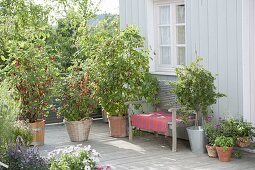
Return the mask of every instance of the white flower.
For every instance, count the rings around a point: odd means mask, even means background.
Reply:
[[[84,170],[91,170],[91,167],[89,166],[85,166]]]
[[[87,151],[90,151],[91,150],[91,146],[89,145],[88,145],[83,148]]]
[[[98,163],[99,163],[99,158],[97,157],[93,157],[91,158],[93,162]]]

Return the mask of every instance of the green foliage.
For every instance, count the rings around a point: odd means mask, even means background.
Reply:
[[[96,80],[98,80],[97,95],[99,99],[101,106],[108,112],[110,116],[121,116],[127,114],[127,107],[124,102],[130,101],[139,100],[144,97],[146,99],[154,97],[157,92],[157,88],[153,82],[156,80],[150,76],[148,72],[149,68],[148,61],[149,63],[148,51],[144,49],[144,40],[139,34],[139,30],[133,27],[129,27],[122,31],[118,29],[113,29],[111,33],[107,34],[107,36],[103,37],[101,42],[99,42],[100,46],[94,54],[95,56],[90,61],[88,65],[92,74],[94,75]],[[150,84],[150,87],[146,86]]]
[[[238,120],[233,118],[229,118],[221,121],[222,130],[222,134],[227,137],[232,137],[236,143],[237,138],[242,137],[251,137],[252,129],[252,127],[251,123],[245,122],[242,120]]]
[[[15,122],[15,124],[13,128],[12,127],[12,132],[13,136],[12,139],[12,143],[16,143],[16,141],[17,137],[21,137],[23,141],[24,145],[29,146],[32,142],[33,138],[33,134],[31,130],[28,126],[21,122]]]
[[[4,67],[3,72],[11,82],[13,88],[15,88],[17,97],[21,102],[21,115],[25,120],[29,119],[29,122],[34,122],[39,116],[47,115],[47,110],[50,105],[52,100],[50,96],[53,94],[53,87],[58,74],[58,70],[55,67],[52,57],[48,52],[52,47],[47,44],[46,42],[50,35],[51,29],[48,23],[48,19],[50,8],[46,6],[37,5],[31,0],[17,0],[9,1],[3,0],[0,5],[3,9],[0,13],[0,18],[3,17],[0,24],[0,29],[3,34],[1,41],[3,42],[0,51],[5,59],[5,62],[1,64]]]
[[[212,146],[215,144],[215,139],[220,136],[222,135],[221,130],[221,126],[212,122],[208,122],[207,124],[206,122],[205,128],[205,132],[208,140],[208,144]]]
[[[227,151],[228,147],[232,147],[234,146],[234,142],[233,138],[229,137],[221,136],[217,137],[216,137],[215,141],[215,145],[218,147],[223,147],[223,150],[226,151]]]
[[[47,37],[49,32],[48,21],[48,16],[50,8],[46,6],[36,5],[33,0],[11,0],[13,1],[5,0],[0,0],[0,34],[1,34],[0,41],[0,45],[1,67],[3,68],[7,65],[11,63],[14,59],[25,56],[30,55],[25,53],[25,52],[21,54],[20,52],[34,44],[37,39],[36,45],[40,45],[41,42],[38,40],[44,41]],[[13,52],[17,51],[17,53]]]
[[[233,156],[238,159],[241,159],[242,158],[242,154],[240,150],[235,151],[233,152]]]
[[[55,59],[59,65],[59,68],[66,74],[68,67],[72,66],[72,60],[77,59],[85,60],[91,56],[82,54],[83,48],[80,41],[82,36],[86,36],[86,42],[90,42],[89,41],[93,35],[91,33],[94,27],[90,25],[89,21],[95,18],[95,13],[98,9],[97,10],[97,5],[93,4],[91,0],[70,0],[72,1],[65,0],[61,1],[63,2],[59,2],[60,9],[57,13],[64,13],[65,17],[56,20],[56,26],[52,28],[51,36],[47,41],[52,47],[54,50],[50,52],[53,54]],[[65,11],[62,10],[65,9]]]
[[[62,106],[60,109],[60,114],[64,115],[65,119],[69,121],[78,121],[86,119],[90,117],[91,115],[96,109],[98,105],[97,101],[94,94],[95,81],[92,80],[89,72],[85,72],[78,63],[69,69],[71,69],[71,70],[69,74],[65,79],[65,83],[62,84],[62,88],[60,94],[60,100],[62,104]]]
[[[7,144],[11,141],[12,137],[12,128],[17,117],[19,112],[19,102],[14,99],[13,96],[13,89],[9,89],[9,85],[7,81],[4,81],[0,83],[0,135],[1,133],[0,141],[0,160]]]
[[[208,106],[209,106],[216,103],[217,99],[217,98],[225,96],[222,94],[217,92],[214,83],[215,77],[208,71],[202,67],[199,63],[199,62],[203,59],[199,58],[190,65],[179,68],[176,69],[176,73],[177,75],[178,81],[171,83],[172,84],[174,88],[174,92],[177,96],[177,99],[180,104],[184,107],[190,110],[194,110],[197,115],[195,125],[198,126],[198,119],[200,118],[201,114],[207,114],[207,110]]]

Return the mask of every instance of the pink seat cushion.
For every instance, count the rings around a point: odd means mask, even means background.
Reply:
[[[158,112],[150,112],[152,113],[142,114],[136,114],[132,116],[132,126],[134,126],[141,129],[151,131],[165,134],[168,133],[168,122],[171,122],[172,120],[172,113]]]

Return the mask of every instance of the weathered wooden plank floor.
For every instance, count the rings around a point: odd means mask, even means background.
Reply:
[[[115,138],[109,137],[108,125],[99,120],[93,122],[92,130],[90,134],[89,141],[82,143],[85,145],[90,145],[100,153],[102,157],[102,164],[107,164],[111,165],[112,169],[138,169],[151,170],[155,169],[170,170],[216,170],[220,169],[225,170],[236,170],[240,169],[245,170],[255,170],[255,154],[243,152],[243,159],[232,159],[232,161],[228,163],[219,162],[217,159],[209,158],[206,154],[198,155],[190,152],[188,141],[178,140],[178,152],[172,153],[170,149],[170,138],[166,138],[162,136],[157,137],[151,134],[146,134],[142,136],[135,137],[133,142],[129,142],[127,138]],[[70,142],[65,127],[62,125],[51,125],[46,127],[45,145],[40,149],[42,155],[46,155],[48,151],[58,148],[61,148],[66,146],[78,144]]]

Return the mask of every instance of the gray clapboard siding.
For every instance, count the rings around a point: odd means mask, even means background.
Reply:
[[[186,30],[187,48],[186,46],[187,54],[187,63],[190,63],[196,59],[196,50],[198,54],[204,58],[203,64],[207,68],[214,74],[218,74],[215,84],[219,91],[225,93],[228,97],[219,99],[217,103],[214,107],[215,114],[219,116],[225,113],[237,117],[243,116],[243,90],[242,43],[242,12],[243,0],[186,0]],[[154,49],[153,44],[148,41],[153,41],[154,37],[150,23],[153,18],[151,16],[153,13],[153,0],[120,0],[120,6],[125,5],[125,10],[120,10],[121,24],[122,28],[129,24],[138,24],[143,36],[145,36],[149,43],[149,47],[152,46],[152,50]],[[155,75],[161,80],[163,79],[168,80],[175,80],[175,76]],[[255,79],[254,81],[254,88],[255,86]],[[133,4],[139,4],[136,6]],[[255,100],[255,94],[254,96],[254,102]]]

